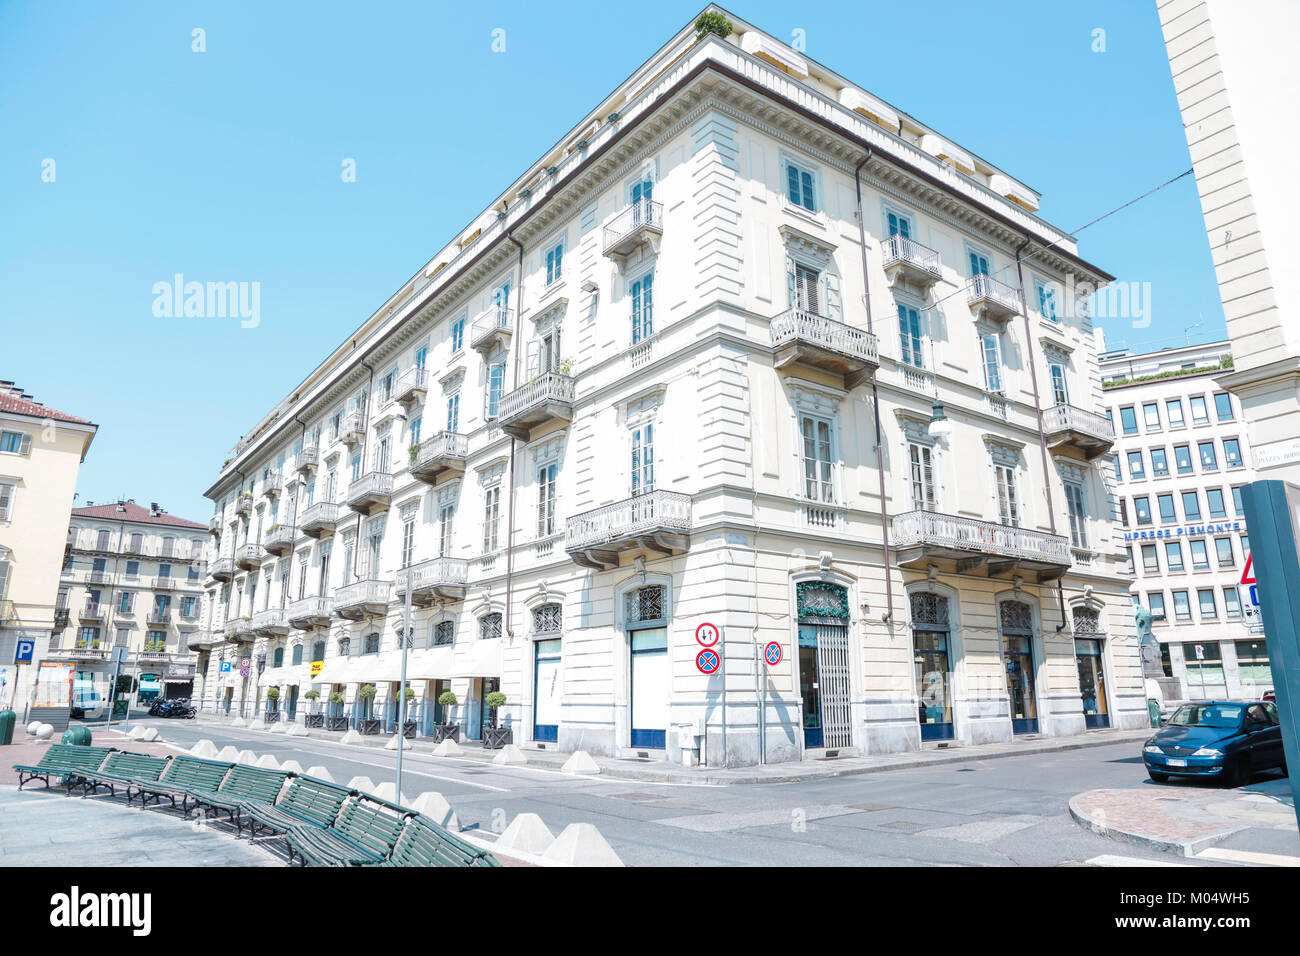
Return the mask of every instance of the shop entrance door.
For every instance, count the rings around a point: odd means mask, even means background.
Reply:
[[[632,747],[662,749],[666,746],[666,730],[668,722],[668,702],[670,674],[667,647],[667,628],[652,627],[628,632],[631,654],[631,728],[630,743]]]
[[[535,641],[534,692],[534,717],[533,740],[544,742],[556,742],[558,738],[558,727],[560,715],[561,659],[562,640],[557,638]]]
[[[1001,603],[1000,612],[1003,654],[1014,734],[1037,733],[1039,729],[1034,681],[1035,673],[1032,649],[1033,619],[1031,607],[1023,602],[1007,601]]]
[[[1075,638],[1076,657],[1083,710],[1087,729],[1109,728],[1110,724],[1107,706],[1101,651],[1101,641],[1097,639]]]
[[[834,748],[850,746],[851,736],[847,627],[820,624],[800,624],[798,632],[800,683],[803,706],[804,742],[806,748]]]

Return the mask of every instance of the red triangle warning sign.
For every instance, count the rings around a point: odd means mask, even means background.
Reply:
[[[1255,577],[1252,572],[1253,555],[1248,555],[1241,579],[1241,585],[1253,585],[1257,583]]]

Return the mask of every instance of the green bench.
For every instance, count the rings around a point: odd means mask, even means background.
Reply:
[[[408,867],[499,867],[500,863],[488,852],[473,846],[422,816],[416,815],[408,819],[388,858],[382,865]]]
[[[218,787],[210,791],[192,791],[190,796],[196,807],[205,807],[217,811],[227,811],[232,824],[243,803],[274,804],[283,785],[292,775],[286,772],[252,766],[235,764]]]
[[[233,764],[207,760],[203,758],[175,756],[161,775],[154,781],[135,781],[127,787],[128,804],[132,802],[134,796],[139,796],[142,806],[168,798],[174,810],[178,796],[182,799],[181,810],[188,815],[188,800],[194,793],[216,791]]]
[[[52,743],[35,765],[14,764],[13,768],[19,775],[19,791],[28,782],[34,779],[42,779],[48,790],[51,778],[61,778],[70,793],[74,782],[97,770],[115,748],[107,747],[91,747]]]
[[[234,817],[241,836],[245,819],[250,827],[250,843],[261,830],[283,834],[302,826],[328,827],[337,817],[345,801],[357,791],[304,775],[296,775],[274,804],[245,801]]]
[[[156,781],[165,770],[170,758],[153,756],[123,751],[118,751],[109,755],[100,768],[92,774],[81,778],[83,796],[101,789],[108,789],[111,795],[116,796],[116,786],[123,786],[128,789],[137,782]]]
[[[404,820],[414,812],[369,795],[360,795],[345,804],[335,820],[327,828],[308,824],[292,828],[285,833],[291,865],[296,854],[307,865],[330,866],[373,865],[383,864],[391,853],[403,829]]]

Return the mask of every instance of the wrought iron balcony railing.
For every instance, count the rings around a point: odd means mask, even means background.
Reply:
[[[447,431],[441,431],[419,444],[412,457],[409,469],[413,477],[431,484],[435,483],[441,474],[448,471],[463,472],[468,450],[468,439],[466,435]]]
[[[655,490],[573,516],[567,520],[565,546],[572,559],[585,567],[602,568],[617,567],[620,552],[638,550],[661,554],[676,554],[688,549],[691,526],[691,497],[686,494],[662,490]]]
[[[514,437],[526,440],[531,429],[549,420],[571,420],[575,390],[575,378],[555,372],[545,372],[530,382],[504,395],[501,399],[497,422],[502,430]]]
[[[939,253],[907,237],[897,234],[886,238],[882,243],[883,266],[888,276],[899,275],[911,283],[924,287],[932,284],[941,277],[941,259]]]
[[[989,521],[926,511],[912,511],[895,515],[892,520],[892,543],[899,553],[899,565],[906,567],[922,567],[937,559],[951,559],[960,574],[984,568],[990,576],[1025,570],[1037,573],[1040,581],[1059,577],[1072,563],[1070,543],[1066,537]]]
[[[970,278],[967,287],[968,303],[986,317],[997,320],[1006,319],[1020,312],[1020,296],[1018,290],[986,275],[980,274]]]
[[[603,253],[608,256],[619,257],[627,256],[643,243],[657,241],[663,231],[663,204],[647,199],[639,199],[618,213],[603,230]]]

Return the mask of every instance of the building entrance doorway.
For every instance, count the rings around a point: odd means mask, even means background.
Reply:
[[[947,598],[928,592],[917,592],[910,595],[918,716],[922,741],[954,739],[951,687],[952,670],[950,654],[949,604]]]
[[[1033,617],[1031,607],[1023,602],[1005,601],[1000,606],[1000,617],[1003,654],[1014,734],[1037,733],[1039,729],[1034,682],[1035,673],[1032,644],[1033,632]]]
[[[798,585],[798,661],[805,748],[837,748],[850,746],[852,741],[850,710],[847,591],[839,586],[817,582]]]

